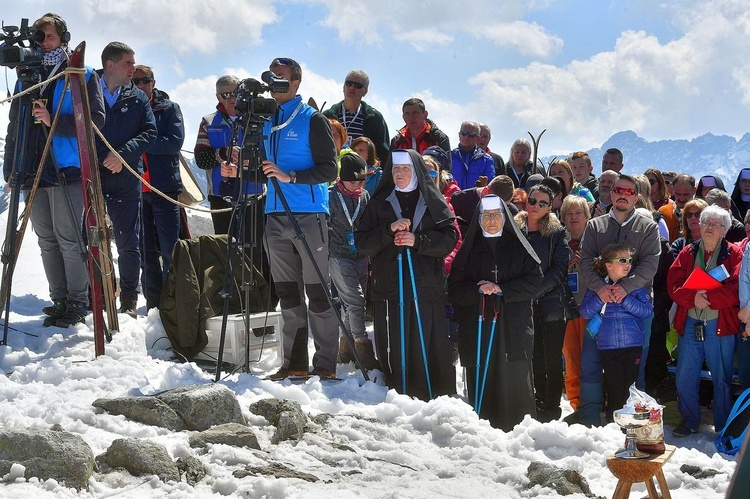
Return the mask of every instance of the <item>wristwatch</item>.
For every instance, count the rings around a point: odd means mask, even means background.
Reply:
[[[290,178],[290,183],[295,184],[297,181],[297,175],[296,171],[289,171],[288,174]]]

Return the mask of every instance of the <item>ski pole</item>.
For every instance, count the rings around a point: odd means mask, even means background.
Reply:
[[[480,369],[481,348],[482,340],[483,319],[483,315],[485,303],[485,297],[482,293],[481,300],[481,308],[478,315],[477,345],[476,351],[475,370],[474,405],[475,410],[479,415],[479,391]]]
[[[404,294],[403,271],[403,262],[402,253],[397,256],[398,264],[399,292],[399,308],[400,330],[401,362],[402,393],[406,394],[406,371],[405,348],[405,329]]]
[[[430,400],[433,398],[426,349],[420,311],[418,301],[418,297],[414,272],[410,249],[406,246],[406,251],[408,264],[410,275],[415,308],[420,342],[422,351],[423,362],[424,366],[429,398]]]
[[[489,364],[496,327],[497,317],[500,313],[495,309],[493,318],[491,328],[485,361],[480,393],[478,402],[477,415],[481,411],[481,407],[483,402],[483,398],[486,385]],[[497,296],[502,296],[502,292],[496,293]]]

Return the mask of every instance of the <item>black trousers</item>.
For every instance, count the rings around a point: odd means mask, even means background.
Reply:
[[[604,350],[600,351],[601,360],[604,372],[604,390],[606,395],[608,411],[609,412],[622,408],[626,403],[629,396],[629,387],[636,382],[638,375],[641,358],[642,347],[633,347],[631,348]]]
[[[546,322],[535,309],[534,326],[534,345],[532,361],[534,389],[538,409],[546,413],[548,419],[556,419],[561,415],[560,401],[564,384],[563,375],[562,349],[566,330],[566,322],[562,320]]]

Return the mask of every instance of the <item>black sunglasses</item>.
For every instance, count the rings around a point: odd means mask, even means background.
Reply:
[[[222,92],[218,94],[222,99],[228,100],[232,98],[235,98],[237,94],[236,93],[236,89],[235,91],[229,92]]]
[[[464,137],[467,136],[471,138],[475,138],[479,136],[477,135],[480,135],[475,132],[460,131],[459,134]]]
[[[359,90],[360,89],[364,88],[364,84],[354,81],[350,80],[346,80],[345,82],[345,86],[349,87],[353,87]]]
[[[140,85],[141,83],[146,84],[148,84],[154,81],[154,78],[150,77],[140,77],[138,78],[132,78],[131,80],[134,85]]]
[[[529,204],[533,206],[538,204],[541,208],[545,208],[551,205],[550,204],[550,203],[546,201],[542,200],[538,200],[537,198],[532,197],[528,197],[527,202]]]

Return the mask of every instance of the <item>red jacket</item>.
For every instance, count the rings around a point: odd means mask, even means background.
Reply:
[[[719,311],[717,331],[718,336],[736,335],[739,331],[740,323],[738,316],[739,308],[738,279],[743,255],[739,247],[722,239],[717,265],[724,265],[730,277],[724,280],[719,288],[707,292],[707,297],[711,304],[711,308]],[[683,336],[687,317],[688,309],[693,308],[697,290],[683,288],[684,284],[694,269],[696,255],[699,245],[698,241],[686,246],[678,255],[669,270],[667,278],[667,288],[669,295],[677,305],[677,309],[674,320],[674,326],[679,334]]]

